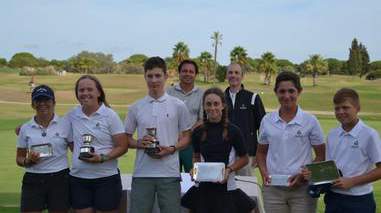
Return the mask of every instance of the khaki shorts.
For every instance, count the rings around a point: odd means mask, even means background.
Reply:
[[[310,197],[307,191],[309,186],[305,185],[292,189],[287,187],[271,186],[265,186],[263,189],[263,198],[265,211],[271,213],[315,213],[317,205],[317,199]]]

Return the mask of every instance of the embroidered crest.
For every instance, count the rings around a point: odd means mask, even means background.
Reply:
[[[295,136],[298,137],[302,137],[303,135],[301,131],[302,130],[298,130]]]
[[[244,110],[248,108],[244,105],[246,104],[242,104],[240,107],[240,109]]]
[[[352,145],[351,147],[354,148],[359,148],[359,144],[358,140],[355,140]]]

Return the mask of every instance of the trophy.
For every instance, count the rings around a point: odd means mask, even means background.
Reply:
[[[305,165],[311,172],[311,177],[309,185],[309,190],[308,192],[311,197],[316,198],[317,198],[322,194],[328,191],[330,188],[333,182],[341,176],[339,171],[334,161],[330,160],[331,161],[324,161]]]
[[[40,158],[45,158],[53,156],[53,149],[51,144],[49,143],[43,143],[45,144],[33,145],[30,147],[30,151],[32,151],[38,153]]]
[[[154,156],[159,152],[160,152],[159,146],[159,142],[156,137],[157,137],[157,129],[153,127],[154,128],[146,128],[147,135],[153,136],[154,140],[146,146],[145,151],[148,155],[153,156]]]
[[[289,186],[290,182],[289,184],[289,177],[290,179],[291,175],[280,175],[274,174],[276,175],[270,175],[270,181],[271,179],[270,185],[275,186]]]
[[[194,162],[193,172],[193,176],[192,174],[193,179],[197,182],[219,182],[223,180],[225,175],[225,164],[221,162],[196,162],[195,164]]]
[[[82,136],[83,144],[80,148],[80,150],[79,159],[84,158],[90,158],[92,157],[91,153],[94,153],[94,147],[90,145],[93,142],[94,138],[94,136],[90,134],[85,134],[83,135]]]

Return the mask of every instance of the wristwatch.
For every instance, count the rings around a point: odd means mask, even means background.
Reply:
[[[175,146],[173,145],[171,146],[169,146],[173,148],[173,152],[170,154],[174,154],[176,151],[177,150]]]
[[[102,163],[109,160],[109,156],[104,154],[100,154],[101,159],[100,162],[101,163]]]

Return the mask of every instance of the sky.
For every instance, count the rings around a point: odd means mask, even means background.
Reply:
[[[277,58],[288,59],[295,63],[301,63],[313,54],[320,54],[325,58],[335,58],[347,60],[352,39],[356,38],[367,47],[371,60],[381,60],[381,0],[237,0],[231,1],[213,0],[51,0],[0,0],[0,56],[9,60],[15,53],[25,51],[33,53],[37,57],[43,57],[47,59],[66,59],[84,50],[112,54],[117,62],[137,53],[152,56],[168,57],[172,55],[174,45],[181,40],[189,46],[191,57],[198,57],[203,50],[213,53],[211,34],[216,31],[222,32],[222,44],[219,48],[217,59],[221,64],[228,64],[230,51],[236,46],[243,46],[251,58],[259,58],[265,51],[271,51]]]

